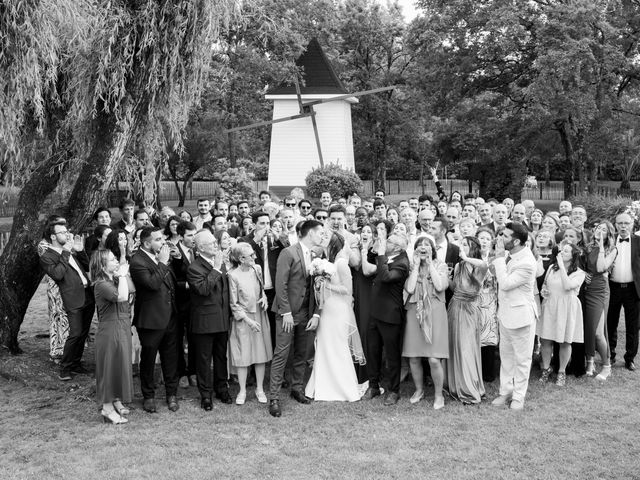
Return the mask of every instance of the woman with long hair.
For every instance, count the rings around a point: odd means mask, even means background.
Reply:
[[[128,262],[128,239],[125,231],[116,229],[109,233],[105,241],[105,248],[111,251],[118,260],[120,264],[124,264]]]
[[[448,308],[449,330],[449,360],[447,364],[449,391],[452,397],[459,400],[465,404],[475,404],[480,403],[485,390],[482,378],[482,367],[480,345],[480,325],[479,320],[482,314],[480,304],[480,290],[488,268],[487,264],[481,259],[481,247],[479,241],[473,237],[466,237],[461,240],[460,257],[461,261],[455,266],[454,275],[450,285],[454,292]]]
[[[491,382],[495,380],[496,372],[496,358],[497,348],[499,341],[499,329],[497,317],[497,305],[498,299],[497,282],[493,272],[489,268],[483,280],[479,295],[480,299],[481,320],[480,325],[480,343],[482,366],[482,377],[484,382]],[[490,229],[486,227],[481,227],[476,234],[480,247],[481,258],[488,266],[494,258],[494,247],[495,233]]]
[[[331,233],[327,244],[323,245],[328,262],[318,268],[325,269],[316,276],[314,292],[321,309],[315,341],[315,353],[312,373],[305,389],[305,395],[316,400],[327,401],[358,401],[360,397],[359,386],[354,363],[365,364],[365,359],[352,305],[353,301],[352,293],[353,287],[351,272],[348,264],[349,252],[343,237],[337,233]]]
[[[412,268],[405,284],[405,290],[408,295],[406,306],[406,323],[404,335],[402,357],[409,357],[409,365],[416,389],[409,402],[413,404],[419,402],[424,396],[424,379],[422,358],[428,359],[435,392],[433,408],[437,410],[444,407],[443,385],[444,381],[443,359],[449,358],[448,323],[444,292],[448,286],[448,266],[437,258],[435,244],[426,237],[420,237],[415,241]]]
[[[530,222],[530,230],[535,233],[535,232],[539,231],[542,227],[542,223],[544,215],[542,211],[540,209],[536,209],[531,213]]]
[[[579,268],[580,264],[581,249],[572,243],[565,242],[561,246],[553,264],[549,269],[545,279],[541,294],[543,298],[542,309],[542,314],[538,323],[536,332],[541,339],[542,369],[541,383],[546,383],[549,379],[551,372],[550,365],[554,342],[559,343],[559,366],[556,385],[564,386],[566,382],[566,368],[571,356],[572,342],[582,343],[584,338],[582,306],[578,296],[581,286],[585,279],[585,272]]]
[[[96,251],[92,257],[90,267],[92,277],[98,321],[98,329],[95,336],[96,377],[96,396],[104,421],[116,424],[127,423],[126,415],[130,412],[123,404],[132,401],[133,388],[131,354],[132,346],[129,301],[129,291],[132,284],[127,264],[121,265],[112,252],[106,249]]]
[[[615,231],[613,225],[605,220],[599,220],[595,224],[591,241],[587,246],[585,268],[587,274],[584,287],[584,336],[585,354],[587,362],[586,375],[592,377],[595,373],[595,354],[596,348],[602,360],[602,369],[596,378],[600,380],[605,380],[611,375],[610,352],[608,341],[606,314],[608,309],[610,291],[609,293],[608,271],[617,257],[617,250],[615,244]]]
[[[365,223],[360,230],[360,241],[358,247],[360,251],[362,261],[359,267],[353,270],[354,276],[354,310],[361,341],[364,351],[366,351],[367,345],[367,334],[370,316],[371,298],[371,292],[374,278],[376,271],[376,253],[372,250],[375,238],[373,230],[371,225]],[[366,365],[359,365],[357,369],[358,378],[360,383],[365,382],[368,378]]]
[[[399,222],[399,214],[397,209],[393,207],[392,207],[387,210],[386,215],[387,220],[388,220],[394,225],[398,224]]]
[[[232,263],[230,259],[231,249],[235,241],[231,237],[226,230],[221,230],[213,233],[215,239],[222,253],[223,257],[223,263],[226,267],[229,271],[232,267]]]
[[[236,398],[236,404],[243,405],[246,399],[246,384],[249,367],[254,366],[256,377],[256,387],[255,394],[259,403],[267,403],[267,398],[263,388],[265,369],[265,364],[272,359],[272,349],[270,327],[267,314],[268,302],[263,286],[261,267],[255,264],[255,254],[252,247],[247,243],[239,243],[231,249],[231,259],[232,269],[228,272],[230,303],[230,307],[235,321],[232,323],[229,344],[231,365],[237,369],[238,381],[240,390]]]

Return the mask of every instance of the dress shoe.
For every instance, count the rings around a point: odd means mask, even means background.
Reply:
[[[364,400],[370,400],[376,397],[381,395],[381,393],[380,388],[376,387],[369,387],[365,392],[362,398]]]
[[[86,375],[91,373],[91,371],[87,369],[83,366],[82,365],[78,365],[71,368],[71,372],[74,374],[79,375]]]
[[[201,399],[201,408],[205,410],[206,411],[210,411],[213,409],[212,402],[211,398],[207,397],[205,397]]]
[[[156,413],[157,409],[156,405],[155,400],[154,398],[145,398],[143,402],[143,410],[149,413]]]
[[[61,369],[58,375],[59,380],[64,381],[68,381],[72,379],[74,377],[73,376],[70,370],[65,369]]]
[[[509,408],[512,410],[523,410],[524,406],[524,405],[523,401],[517,400],[513,400],[511,403]]]
[[[115,409],[115,411],[121,416],[129,415],[130,411],[127,407],[124,406],[120,400],[117,400],[112,403]]]
[[[168,408],[170,411],[175,412],[179,409],[179,405],[177,401],[177,399],[175,395],[170,395],[172,396],[168,396],[166,400]]]
[[[399,394],[395,392],[389,392],[386,396],[384,401],[384,405],[387,406],[391,406],[397,404],[397,403],[399,399]]]
[[[433,406],[434,410],[438,410],[444,408],[445,404],[444,397],[440,396],[442,397],[439,397],[435,398],[434,404]]]
[[[216,398],[218,398],[222,403],[226,404],[230,404],[234,403],[228,391],[223,391],[225,392],[218,393],[216,394]]]
[[[238,393],[238,395],[236,397],[236,402],[235,400],[236,405],[244,405],[244,404],[246,400],[246,392],[242,392],[244,393]]]
[[[128,421],[127,419],[121,416],[114,410],[108,412],[103,409],[100,414],[104,417],[103,418],[104,423],[121,424],[127,423]]]
[[[635,363],[632,361],[625,361],[625,368],[630,371],[635,371],[636,369]]]
[[[256,390],[255,394],[257,399],[259,403],[266,404],[268,400],[267,401],[267,397],[264,391],[258,391]]]
[[[296,390],[292,390],[290,396],[294,399],[299,403],[304,404],[310,404],[311,400],[305,396],[302,392]]]
[[[416,391],[411,397],[409,401],[411,404],[415,404],[419,402],[423,399],[424,395],[424,391]]]
[[[285,380],[283,380],[281,386],[281,388],[286,389],[290,388],[290,384],[289,381]]]
[[[271,416],[276,417],[281,417],[281,411],[280,407],[279,400],[271,400],[269,407],[269,412]]]
[[[492,405],[498,407],[507,405],[511,400],[512,396],[509,394],[507,395],[501,395],[497,397],[492,401]]]

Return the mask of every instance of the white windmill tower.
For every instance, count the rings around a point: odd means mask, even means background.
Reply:
[[[272,120],[229,129],[227,133],[265,125],[272,124],[268,181],[269,189],[278,196],[286,196],[294,187],[304,187],[307,174],[314,168],[330,163],[336,163],[347,169],[354,169],[354,158],[351,113],[351,105],[358,102],[357,96],[391,90],[393,86],[352,93],[348,93],[316,39],[312,39],[303,54],[295,61],[304,79],[304,86],[300,86],[296,78],[293,83],[281,85],[267,91],[265,98],[274,102]]]

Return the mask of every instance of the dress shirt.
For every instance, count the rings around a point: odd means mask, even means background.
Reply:
[[[265,234],[261,242],[261,246],[263,253],[263,263],[262,268],[263,266],[264,280],[264,289],[267,290],[273,289],[273,286],[269,266],[269,260],[268,255],[269,251],[268,244],[268,238]]]
[[[305,266],[306,271],[309,271],[311,264],[311,253],[310,249],[305,246],[304,243],[300,242],[300,245],[302,249]]]
[[[199,230],[203,228],[203,224],[212,220],[212,217],[210,213],[207,213],[204,218],[199,215],[197,216],[193,219],[193,223],[197,228]]]
[[[159,263],[155,254],[150,253],[150,252],[143,248],[140,248],[140,251],[141,250],[151,258],[156,265],[160,264]]]
[[[436,255],[438,259],[439,260],[444,263],[446,262],[447,244],[448,243],[446,239],[442,239],[444,240],[436,244]]]
[[[620,236],[617,239],[616,246],[618,253],[613,264],[613,269],[610,278],[611,281],[619,283],[629,283],[633,282],[633,275],[631,265],[631,245],[630,241],[621,242]],[[626,240],[630,240],[628,236]]]
[[[289,241],[289,245],[293,245],[299,242],[298,236],[294,228],[294,231],[290,232],[287,232],[287,236]]]

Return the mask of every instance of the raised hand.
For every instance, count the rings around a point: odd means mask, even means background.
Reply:
[[[166,244],[164,244],[160,249],[159,253],[158,254],[158,261],[166,265],[169,263],[170,255],[170,247]]]
[[[75,235],[73,238],[74,242],[73,244],[73,248],[76,252],[80,252],[84,250],[84,238],[80,235]]]

